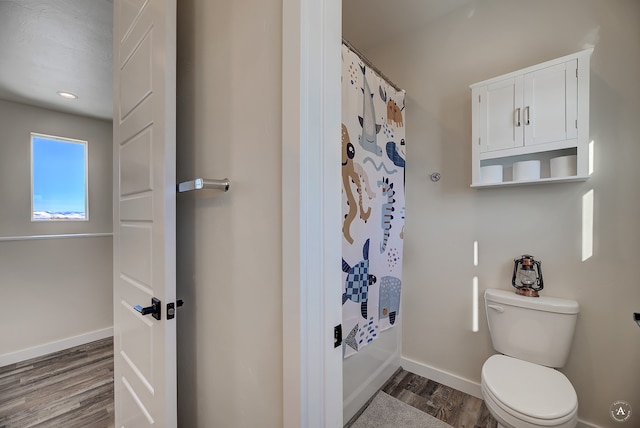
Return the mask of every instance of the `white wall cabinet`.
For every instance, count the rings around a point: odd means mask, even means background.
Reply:
[[[589,62],[593,49],[589,49],[580,52],[471,85],[472,95],[472,187],[478,187],[556,181],[585,180],[589,174]],[[540,179],[515,180],[512,172],[514,162],[540,160]],[[560,176],[550,168],[550,158],[574,155],[576,164],[570,174]],[[502,181],[489,183],[482,178],[481,167],[501,165],[504,171]]]

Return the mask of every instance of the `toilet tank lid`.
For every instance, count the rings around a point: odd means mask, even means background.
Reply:
[[[569,299],[559,298],[546,296],[534,297],[522,296],[517,294],[513,291],[509,291],[497,289],[487,289],[485,292],[485,300],[488,302],[497,303],[536,310],[565,314],[575,314],[579,313],[579,305],[577,301]]]

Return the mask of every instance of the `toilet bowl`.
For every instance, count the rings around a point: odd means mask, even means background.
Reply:
[[[541,427],[556,428],[572,428],[576,426],[578,405],[576,392],[568,379],[560,372],[556,370],[503,355],[494,355],[485,362],[482,369],[481,382],[482,395],[489,410],[502,428],[537,428]]]

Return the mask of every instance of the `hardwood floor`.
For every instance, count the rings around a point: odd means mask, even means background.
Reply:
[[[406,403],[447,423],[455,428],[497,428],[497,423],[491,415],[482,400],[407,371],[401,368],[382,386],[381,390],[397,399]],[[365,410],[368,403],[344,426],[348,428],[353,424],[359,415]]]
[[[54,427],[75,428],[110,428],[114,426],[113,351],[113,338],[107,338],[102,340],[0,368],[0,428]]]

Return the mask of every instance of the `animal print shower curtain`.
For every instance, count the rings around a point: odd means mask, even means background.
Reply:
[[[342,230],[343,310],[343,354],[345,358],[356,353],[379,336],[380,332],[395,325],[399,317],[402,269],[405,199],[405,92],[396,90],[366,65],[355,52],[342,45],[342,194],[343,226]]]

